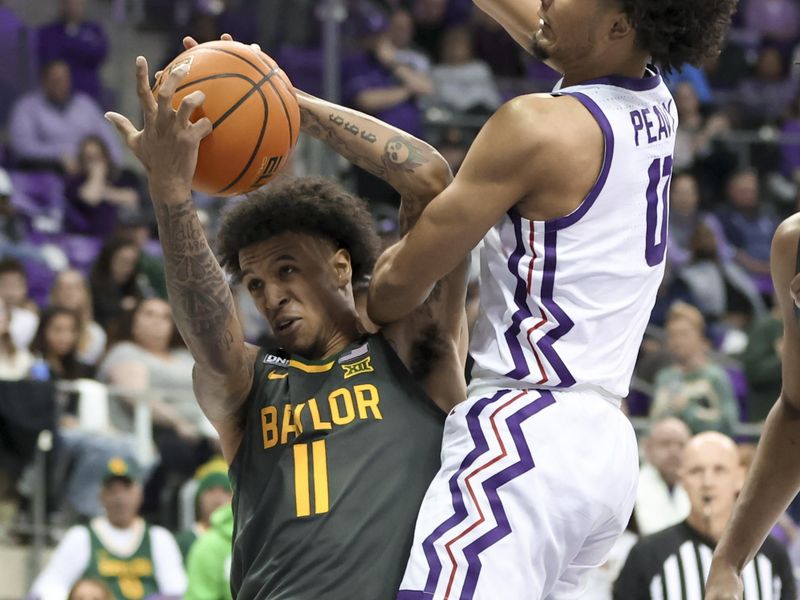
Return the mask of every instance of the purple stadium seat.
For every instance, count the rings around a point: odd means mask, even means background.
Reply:
[[[34,229],[43,229],[54,232],[61,230],[65,205],[63,180],[57,174],[42,172],[29,172],[11,171],[10,175],[14,189],[11,200],[13,206],[23,215],[29,219]]]

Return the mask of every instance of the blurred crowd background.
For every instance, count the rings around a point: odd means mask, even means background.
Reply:
[[[38,574],[39,596],[56,567],[45,568],[48,549],[97,517],[129,524],[138,510],[149,522],[177,534],[185,557],[189,540],[213,528],[211,513],[231,499],[214,432],[194,401],[191,382],[192,361],[175,328],[166,300],[163,267],[144,175],[102,115],[110,108],[138,119],[132,58],[143,53],[154,71],[176,56],[187,33],[202,43],[230,32],[239,41],[256,42],[279,62],[298,88],[358,108],[431,142],[457,171],[479,127],[504,101],[522,93],[550,91],[559,77],[527,54],[467,0],[0,0],[0,599],[23,597]],[[779,221],[800,208],[800,33],[800,4],[795,0],[742,0],[723,53],[699,69],[688,66],[668,76],[680,118],[670,199],[668,268],[641,352],[626,408],[642,440],[642,487],[631,534],[652,532],[684,519],[690,508],[679,484],[681,448],[691,434],[715,429],[736,438],[746,464],[762,423],[780,391],[782,331],[769,275],[770,241]],[[385,244],[397,239],[397,196],[390,188],[308,140],[301,141],[290,168],[293,173],[335,176],[370,201]],[[790,510],[775,532],[800,567],[800,505]],[[269,341],[269,329],[240,291],[235,289],[248,341]],[[196,195],[198,209],[211,241],[226,200]],[[182,586],[139,590],[87,590],[119,597],[177,596],[188,583],[176,575]],[[477,273],[470,286],[469,313],[477,315]],[[120,461],[131,468],[120,475],[109,468]],[[614,578],[604,574],[598,590]]]

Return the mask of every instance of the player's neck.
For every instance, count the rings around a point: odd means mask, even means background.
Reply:
[[[357,315],[349,315],[352,317],[341,323],[331,335],[322,348],[319,356],[311,357],[307,357],[313,360],[321,360],[339,353],[345,348],[361,337],[365,332],[361,326]]]
[[[646,75],[647,59],[637,56],[613,63],[606,63],[598,61],[597,63],[575,65],[574,67],[565,69],[563,87],[567,87],[580,84],[584,82],[603,78],[611,76],[622,77],[632,79],[641,79]]]

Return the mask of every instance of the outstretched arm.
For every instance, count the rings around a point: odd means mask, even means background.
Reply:
[[[740,495],[731,520],[715,552],[706,593],[706,600],[739,600],[742,596],[740,574],[746,563],[753,558],[774,524],[800,489],[800,374],[796,368],[800,358],[800,328],[795,310],[796,302],[800,307],[800,276],[797,272],[798,243],[800,239],[800,217],[794,216],[784,222],[778,230],[773,241],[771,261],[774,284],[784,323],[783,364],[782,368],[783,386],[781,396],[770,412],[746,483]]]
[[[538,14],[541,4],[540,0],[473,0],[474,4],[500,24],[519,45],[528,52],[532,53],[534,33],[539,29],[539,18]]]
[[[189,117],[204,101],[204,93],[197,91],[184,98],[177,112],[171,107],[175,90],[187,71],[180,67],[167,75],[155,98],[149,88],[147,63],[142,56],[136,60],[137,90],[144,115],[144,128],[139,132],[125,116],[113,113],[107,115],[124,137],[128,145],[146,169],[163,252],[169,300],[177,326],[195,360],[194,378],[196,396],[202,408],[219,433],[223,451],[228,461],[232,460],[241,439],[241,410],[252,383],[254,351],[245,344],[242,329],[235,312],[233,299],[224,273],[208,244],[191,198],[191,187],[200,141],[213,130],[207,117],[191,124]]]

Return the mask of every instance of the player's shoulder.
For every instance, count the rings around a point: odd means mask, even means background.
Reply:
[[[596,135],[598,140],[602,139],[602,132],[597,122],[588,109],[577,99],[571,96],[537,93],[517,97],[505,103],[492,118],[497,120],[498,125],[513,132],[515,142],[534,147],[546,147],[552,150],[558,147],[574,148],[575,144],[586,144],[587,138]]]
[[[800,235],[800,212],[789,217],[780,223],[776,231],[775,238],[778,242],[787,242],[795,243]]]

